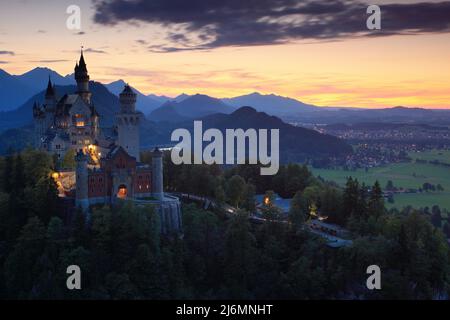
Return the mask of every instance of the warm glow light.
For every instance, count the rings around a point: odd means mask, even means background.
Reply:
[[[127,196],[127,188],[123,186],[121,188],[120,186],[118,193],[117,192],[117,197],[121,199],[125,199]]]
[[[57,180],[59,177],[59,173],[55,172],[52,174],[52,178],[55,180]]]
[[[270,201],[269,197],[265,197],[264,199],[264,203],[266,206],[270,205]]]

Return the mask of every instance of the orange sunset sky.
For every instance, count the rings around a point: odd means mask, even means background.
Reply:
[[[180,21],[176,6],[179,1],[172,1],[175,7],[164,7],[164,21],[151,8],[121,13],[119,7],[125,0],[117,0],[117,7],[102,5],[100,1],[0,0],[0,68],[12,74],[20,74],[39,66],[51,68],[64,76],[72,72],[82,44],[86,50],[85,56],[92,80],[106,83],[123,79],[142,92],[173,96],[183,93],[191,94],[200,93],[222,98],[246,94],[257,91],[265,94],[273,93],[294,98],[310,104],[329,106],[377,108],[401,105],[411,107],[450,108],[450,12],[446,11],[450,6],[449,1],[370,1],[381,6],[383,23],[383,5],[395,13],[403,7],[388,6],[393,4],[411,6],[421,2],[442,6],[442,16],[435,6],[430,6],[431,13],[407,7],[417,13],[409,18],[401,15],[405,27],[388,22],[388,27],[398,28],[396,35],[371,37],[365,26],[367,13],[361,12],[361,35],[355,27],[350,31],[341,27],[348,23],[344,14],[327,27],[327,34],[342,30],[349,34],[323,37],[305,28],[305,18],[298,14],[295,27],[301,26],[299,37],[290,21],[289,29],[293,36],[286,39],[278,29],[273,41],[265,41],[264,35],[257,35],[258,29],[251,29],[245,39],[226,26],[227,22],[217,22],[221,29],[213,24],[215,17],[208,10],[208,23],[221,32],[221,41],[213,42],[201,36],[205,29],[189,30],[189,21]],[[75,3],[81,8],[82,23],[80,31],[66,29],[66,8]],[[416,24],[420,31],[407,29],[414,19]],[[247,31],[240,20],[238,34]],[[105,14],[101,11],[105,8],[117,13]],[[308,15],[309,23],[315,19],[314,13]],[[274,23],[273,29],[286,26]],[[236,20],[242,11],[236,11]],[[315,1],[319,5],[327,1]],[[174,46],[177,50],[165,50]],[[261,12],[261,21],[266,18]],[[425,12],[425,18],[421,17],[421,12]],[[431,22],[424,19],[436,19]],[[254,35],[258,40],[252,41]]]

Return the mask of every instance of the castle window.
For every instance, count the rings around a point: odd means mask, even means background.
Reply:
[[[74,118],[75,118],[75,123],[76,127],[84,127],[85,125],[85,123],[83,115],[79,114],[76,114]]]
[[[117,197],[121,199],[125,199],[127,196],[127,189],[125,185],[121,185],[119,188],[117,195]]]

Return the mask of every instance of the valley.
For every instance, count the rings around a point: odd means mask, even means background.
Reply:
[[[391,181],[398,190],[392,193],[394,202],[386,201],[387,208],[391,208],[395,207],[400,209],[408,205],[417,208],[431,207],[437,205],[444,209],[450,210],[450,169],[444,165],[429,163],[436,160],[450,164],[450,150],[435,150],[410,152],[408,155],[413,160],[406,162],[389,164],[373,168],[363,169],[345,170],[341,168],[327,169],[311,168],[314,175],[329,181],[333,181],[343,187],[348,177],[356,178],[359,182],[371,185],[378,180],[385,193],[388,182]],[[436,186],[441,185],[444,191],[419,191],[426,182]],[[428,161],[426,163],[416,162],[416,159]]]

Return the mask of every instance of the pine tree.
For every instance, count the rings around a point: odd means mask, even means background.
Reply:
[[[289,214],[289,219],[290,221],[293,225],[295,230],[298,230],[304,223],[309,217],[309,205],[303,195],[301,191],[298,191],[295,195],[291,201],[290,209]]]
[[[370,195],[368,206],[369,216],[378,218],[379,217],[384,213],[384,200],[382,191],[380,185],[378,181],[376,181],[371,190]]]
[[[346,187],[344,191],[343,198],[343,210],[341,215],[338,219],[338,223],[345,224],[350,217],[358,213],[359,191],[359,184],[357,180],[353,180],[352,177],[349,177],[346,183]]]
[[[233,178],[232,176],[228,182],[227,189],[227,196],[232,205],[238,208],[241,204],[244,198],[244,193],[246,185],[245,180],[241,177],[237,175],[233,176]]]

